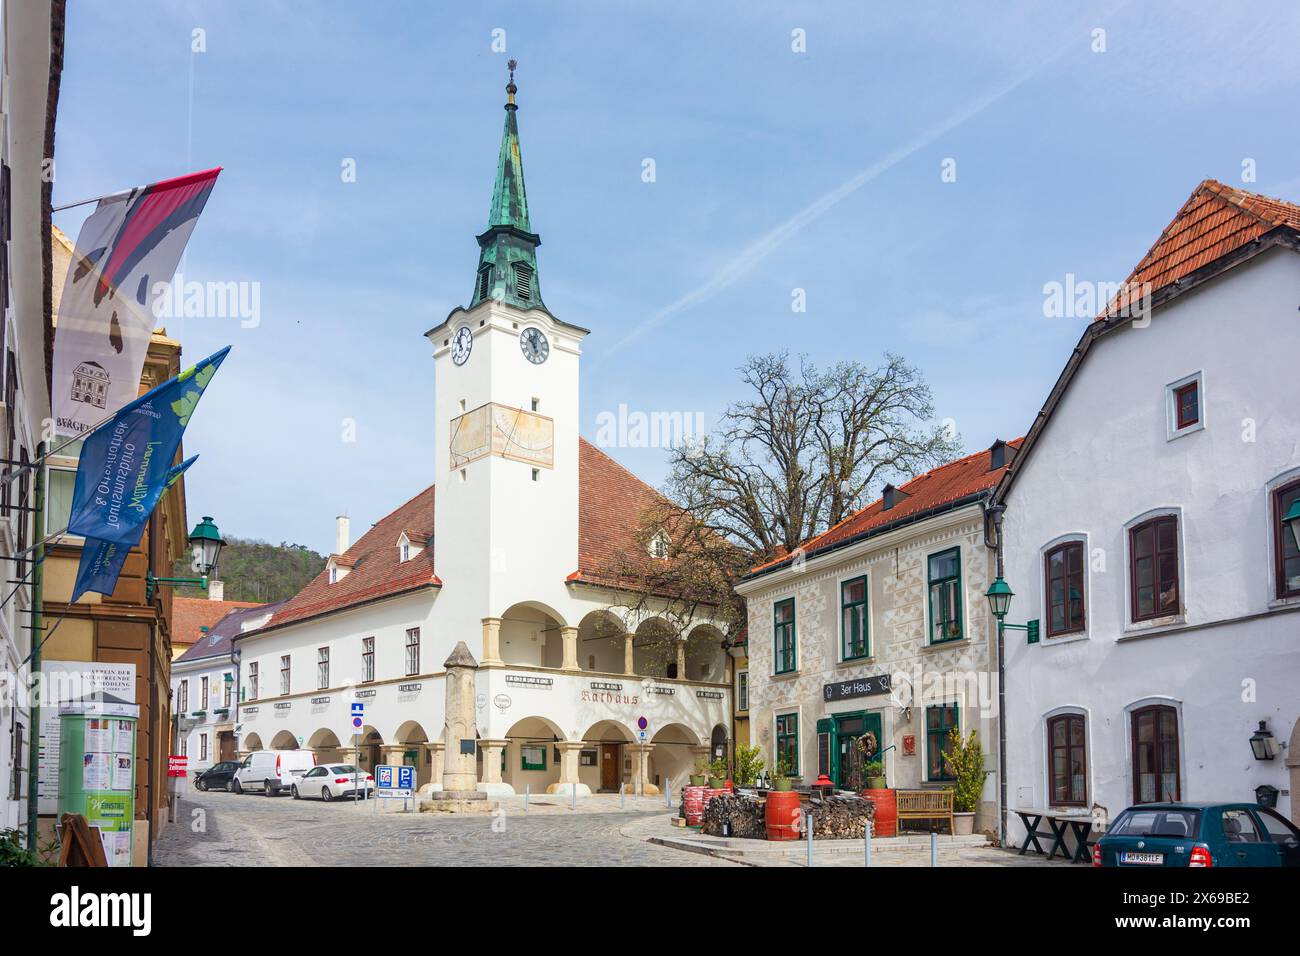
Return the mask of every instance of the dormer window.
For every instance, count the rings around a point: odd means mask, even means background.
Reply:
[[[428,537],[413,531],[403,531],[398,539],[399,562],[405,563],[420,554],[428,542]]]
[[[514,262],[513,267],[516,297],[524,301],[529,301],[532,297],[532,288],[533,272],[530,266],[522,262]]]
[[[329,583],[332,584],[336,583],[339,579],[338,568],[332,565],[329,569]]]
[[[649,542],[648,549],[650,555],[654,558],[660,560],[666,560],[669,555],[669,549],[670,543],[667,534],[661,530],[656,532]]]
[[[327,563],[328,580],[331,585],[337,583],[349,573],[353,566],[354,561],[341,555],[331,555]]]
[[[410,546],[408,542],[403,542],[399,548],[400,560],[403,564],[410,559]]]

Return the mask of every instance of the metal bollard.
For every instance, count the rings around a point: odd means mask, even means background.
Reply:
[[[576,810],[576,806],[577,794],[576,788],[577,784],[571,784],[571,810]]]
[[[871,822],[869,819],[865,825],[865,866],[869,868],[871,865]]]
[[[813,867],[813,825],[812,812],[811,808],[804,813],[804,826],[806,830],[807,838],[807,867]]]
[[[938,861],[937,834],[933,831],[930,832],[931,867],[938,867]]]
[[[625,808],[625,794],[626,784],[622,783],[619,790],[620,802],[620,808],[621,810]]]
[[[672,808],[672,797],[671,799],[672,788],[670,780],[665,780],[665,791],[666,807],[670,809]]]
[[[525,790],[524,809],[526,813],[528,811],[530,792],[530,785],[526,784]]]

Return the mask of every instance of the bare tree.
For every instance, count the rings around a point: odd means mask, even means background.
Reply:
[[[667,499],[645,516],[634,549],[619,556],[618,576],[628,583],[625,602],[636,611],[650,608],[682,627],[704,611],[723,626],[726,638],[735,638],[745,623],[744,602],[733,592],[733,584],[754,565],[794,550],[800,543],[840,521],[875,497],[886,482],[900,482],[958,455],[960,439],[942,426],[928,423],[934,413],[930,391],[917,369],[889,353],[876,369],[848,360],[821,371],[801,356],[794,366],[786,353],[750,357],[739,371],[751,394],[728,407],[714,433],[671,449]]]

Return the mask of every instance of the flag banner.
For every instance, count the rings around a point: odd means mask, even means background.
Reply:
[[[126,558],[132,546],[95,539],[87,538],[82,548],[79,567],[70,603],[75,603],[85,592],[92,591],[108,596],[114,592]],[[197,459],[197,454],[169,470],[164,483],[164,489],[170,488]]]
[[[202,394],[229,351],[229,345],[168,382],[163,383],[121,409],[114,418],[93,431],[83,442],[75,482],[67,531],[71,534],[130,546],[138,541],[144,524],[167,486],[173,461],[185,429]]]
[[[164,294],[219,173],[218,168],[149,185],[102,199],[80,230],[57,311],[52,388],[52,400],[56,432],[65,435],[79,435],[135,399],[150,338],[155,326],[155,301]]]

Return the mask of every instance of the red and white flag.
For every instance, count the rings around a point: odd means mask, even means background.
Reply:
[[[102,198],[81,229],[65,281],[57,317],[52,384],[52,401],[56,432],[65,435],[79,435],[138,397],[142,369],[155,322],[154,304],[171,281],[188,240],[221,169],[216,168],[140,187]]]

